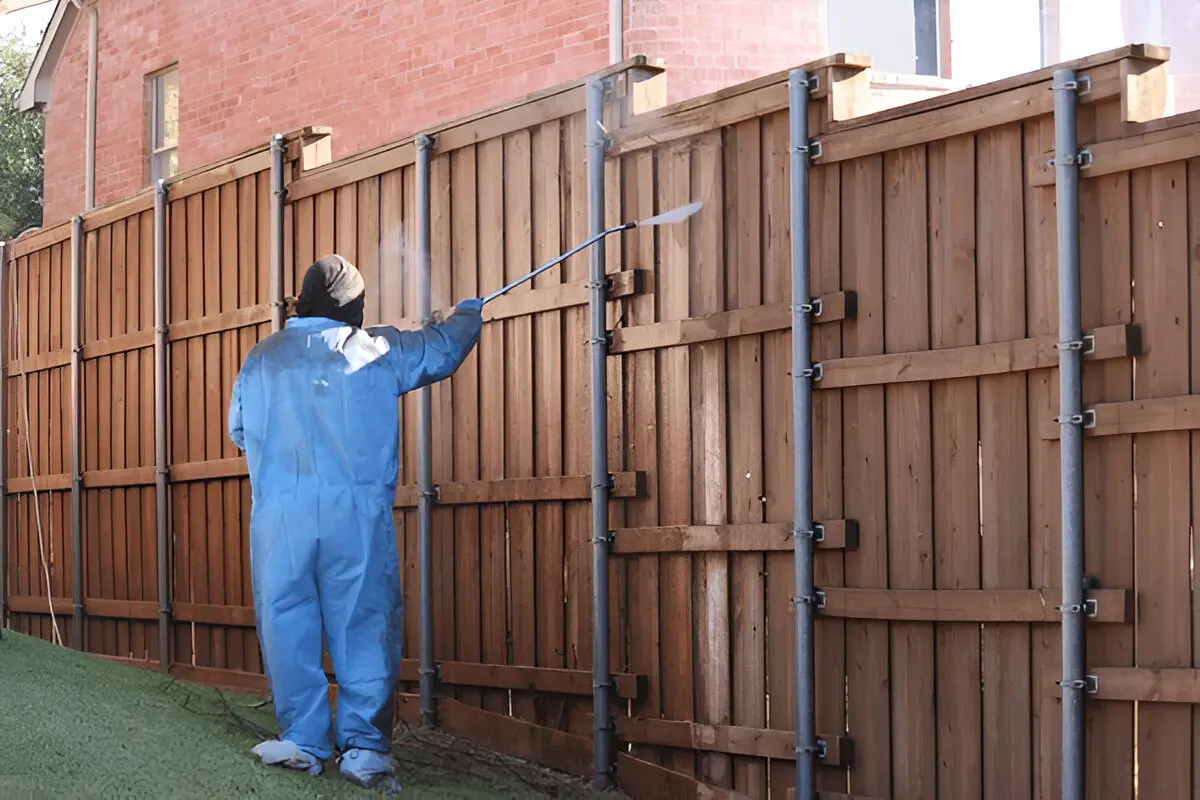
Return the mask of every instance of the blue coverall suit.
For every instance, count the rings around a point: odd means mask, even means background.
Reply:
[[[481,333],[480,300],[463,302],[448,320],[419,331],[402,332],[390,327],[365,330],[322,317],[295,318],[250,351],[237,378],[230,402],[229,436],[247,456],[253,499],[250,528],[254,597],[265,669],[273,695],[282,742],[289,742],[316,759],[327,760],[333,753],[327,680],[322,667],[322,630],[326,638],[338,681],[336,740],[338,749],[390,754],[394,700],[401,660],[403,601],[393,513],[398,474],[399,396],[451,376],[473,348]],[[320,772],[320,760],[291,767]]]

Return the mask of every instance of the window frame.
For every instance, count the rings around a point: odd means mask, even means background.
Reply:
[[[145,75],[146,152],[144,174],[146,183],[152,184],[161,178],[169,179],[178,173],[178,138],[172,143],[166,143],[164,128],[165,123],[164,91],[168,79],[172,77],[178,94],[179,78],[179,66],[177,62]],[[175,171],[169,173],[170,155],[175,153],[176,163]]]
[[[930,77],[948,77],[942,74],[947,71],[943,62],[943,44],[942,27],[943,23],[942,0],[913,0],[914,14],[914,28],[915,74]]]

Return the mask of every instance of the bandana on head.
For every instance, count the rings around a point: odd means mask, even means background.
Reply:
[[[362,327],[363,321],[365,293],[365,283],[358,269],[340,255],[328,255],[319,259],[308,268],[303,279],[301,290],[296,306],[296,312],[298,317],[321,317],[330,319],[355,327]]]

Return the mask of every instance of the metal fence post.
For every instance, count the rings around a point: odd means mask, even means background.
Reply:
[[[84,256],[83,217],[78,215],[72,218],[72,245],[70,315],[70,343],[72,474],[71,490],[72,530],[73,604],[72,647],[83,651],[84,605],[82,511],[82,484],[81,351],[81,288]]]
[[[271,333],[279,331],[283,327],[284,313],[283,281],[284,265],[284,246],[285,232],[284,215],[286,198],[285,171],[286,142],[283,134],[274,134],[270,139],[271,161],[271,257],[269,282],[271,313]]]
[[[819,378],[819,368],[812,364],[811,318],[814,310],[810,289],[809,234],[809,140],[808,117],[809,81],[806,70],[796,69],[789,73],[791,232],[792,306],[794,473],[794,535],[796,655],[796,800],[815,800],[815,768],[819,746],[815,730],[815,676],[814,643],[816,592],[814,584],[814,549],[815,529],[812,506],[812,404],[813,382]]]
[[[171,610],[169,503],[169,472],[167,426],[167,326],[166,307],[167,277],[166,273],[168,189],[165,181],[159,180],[156,187],[154,210],[154,255],[153,270],[154,312],[154,412],[157,567],[157,583],[159,626],[159,662],[161,672],[169,673],[172,657],[170,644]]]
[[[435,669],[433,653],[432,522],[434,491],[432,475],[432,428],[431,387],[426,386],[419,389],[418,406],[419,419],[417,448],[418,464],[418,500],[420,605],[419,678],[421,716],[422,726],[436,726]],[[416,189],[418,257],[418,311],[423,327],[431,323],[430,165],[434,143],[432,137],[422,134],[416,138]]]
[[[593,593],[593,642],[594,762],[593,789],[603,790],[611,787],[614,772],[613,731],[610,702],[611,677],[609,651],[609,506],[611,480],[607,454],[607,333],[606,246],[603,238],[590,249],[590,313],[591,406]],[[605,181],[605,159],[608,141],[603,124],[606,81],[593,77],[587,84],[587,155],[589,236],[594,236],[604,231]]]
[[[1057,70],[1053,76],[1058,247],[1059,333],[1060,426],[1062,601],[1062,752],[1062,797],[1066,800],[1083,800],[1085,787],[1084,720],[1084,693],[1089,684],[1085,671],[1085,630],[1087,609],[1084,594],[1083,515],[1083,431],[1085,416],[1082,405],[1082,358],[1084,345],[1080,310],[1079,189],[1077,126],[1077,97],[1081,84],[1072,70]]]

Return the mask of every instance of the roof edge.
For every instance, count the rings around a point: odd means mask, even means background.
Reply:
[[[58,0],[53,14],[40,42],[35,56],[17,99],[18,109],[24,112],[43,109],[50,104],[54,76],[80,13],[80,6],[73,0]]]

